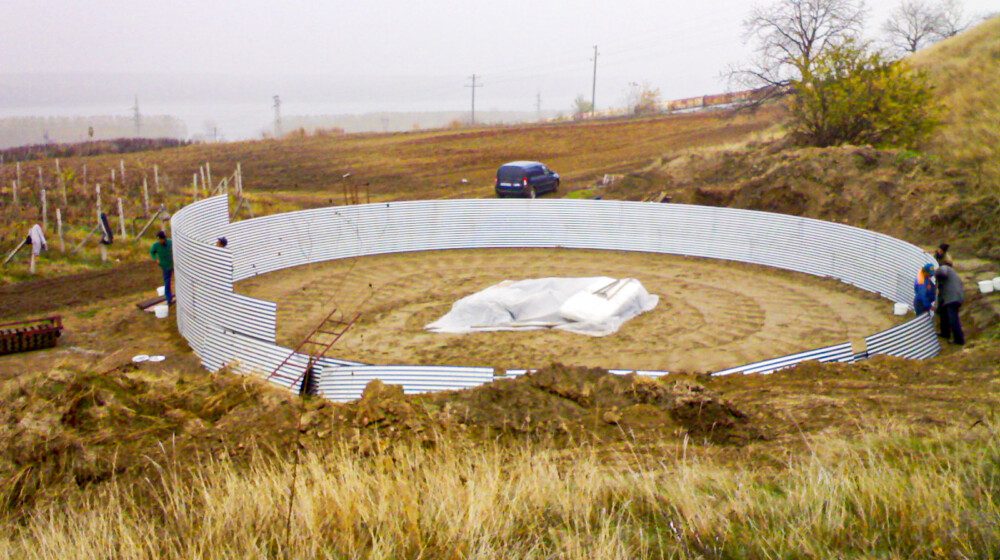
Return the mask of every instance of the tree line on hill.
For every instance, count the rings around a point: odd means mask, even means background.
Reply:
[[[60,117],[12,117],[0,118],[0,148],[33,145],[76,143],[136,137],[182,139],[187,137],[187,127],[180,119],[170,116],[147,116],[143,115],[138,125],[133,117],[117,116],[98,116],[86,117],[82,116]]]

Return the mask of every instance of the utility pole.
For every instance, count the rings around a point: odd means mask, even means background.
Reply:
[[[541,95],[539,90],[536,94],[536,120],[541,121],[542,117],[541,116]]]
[[[475,90],[478,88],[483,87],[482,84],[477,84],[477,78],[480,78],[474,73],[471,77],[471,85],[466,85],[465,87],[471,88],[471,124],[474,125],[475,123]]]
[[[134,104],[132,108],[133,112],[133,118],[135,129],[136,138],[141,135],[141,116],[137,94],[134,99]]]
[[[593,117],[595,113],[596,109],[596,79],[597,67],[598,49],[597,45],[592,46],[594,50],[593,61],[594,65],[593,66],[592,93],[592,99],[591,116]]]
[[[280,97],[278,95],[274,95],[273,98],[274,120],[274,134],[275,138],[280,138],[282,134],[282,130],[281,115],[280,111],[281,103]]]

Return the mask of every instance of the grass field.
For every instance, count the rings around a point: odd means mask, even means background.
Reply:
[[[298,469],[288,460],[253,458],[245,470],[224,459],[205,458],[205,465],[193,473],[176,464],[168,449],[152,460],[162,465],[140,488],[112,481],[99,494],[83,493],[72,500],[73,508],[40,512],[25,526],[0,536],[0,555],[29,558],[227,558],[554,558],[578,559],[855,557],[916,558],[994,558],[1000,555],[1000,480],[997,476],[1000,443],[993,425],[968,430],[931,430],[919,433],[892,425],[863,431],[853,441],[825,438],[805,438],[812,451],[799,458],[771,457],[777,468],[730,464],[679,456],[656,463],[627,460],[610,465],[591,447],[561,453],[530,446],[509,448],[487,445],[473,449],[447,445],[434,451],[405,446],[367,459],[343,447],[303,457]],[[296,488],[295,504],[288,517],[288,488]]]
[[[41,222],[38,173],[40,167],[49,203],[49,238],[54,250],[44,257],[40,269],[42,276],[60,275],[100,266],[93,243],[76,256],[63,256],[55,239],[55,208],[60,207],[67,225],[66,244],[71,249],[94,226],[95,182],[103,182],[103,206],[117,230],[115,198],[122,196],[128,221],[142,213],[141,179],[147,178],[153,208],[164,203],[171,212],[193,199],[192,176],[208,161],[215,184],[241,164],[246,190],[257,214],[345,203],[345,189],[357,189],[361,201],[467,197],[492,197],[493,174],[500,163],[518,159],[542,159],[563,175],[563,193],[588,186],[605,174],[623,173],[641,167],[671,151],[724,145],[768,134],[779,109],[771,108],[754,114],[740,115],[713,113],[571,124],[444,130],[381,135],[313,136],[212,145],[201,145],[122,155],[110,155],[60,160],[60,170],[73,175],[67,184],[67,202],[64,206],[53,160],[23,163],[19,210],[11,206],[11,180],[16,177],[15,165],[0,165],[0,191],[4,204],[0,208],[0,248],[8,250],[25,235],[31,223]],[[143,259],[146,244],[118,243],[110,249],[112,262]],[[27,279],[26,258],[0,272],[0,283]],[[162,193],[153,190],[154,164],[158,167]],[[127,181],[121,182],[120,165],[124,162]],[[87,185],[83,183],[83,165],[87,166]],[[115,184],[109,184],[112,171],[117,172]]]

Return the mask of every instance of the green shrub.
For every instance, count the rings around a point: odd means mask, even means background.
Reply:
[[[792,124],[793,133],[801,142],[821,147],[843,144],[869,144],[883,147],[896,146],[909,148],[917,145],[929,135],[939,123],[940,110],[925,72],[912,70],[904,61],[894,61],[855,43],[849,42],[844,45],[829,49],[804,68],[802,80],[793,81]]]

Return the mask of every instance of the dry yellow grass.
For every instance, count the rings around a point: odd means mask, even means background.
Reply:
[[[0,555],[19,558],[581,558],[990,558],[1000,556],[1000,477],[1000,443],[995,426],[981,425],[974,428],[920,433],[897,427],[868,430],[852,441],[822,437],[805,440],[812,452],[799,460],[773,456],[773,467],[728,465],[686,457],[683,447],[676,458],[655,464],[624,453],[611,464],[590,447],[562,453],[532,447],[437,448],[402,447],[367,458],[342,447],[304,457],[296,479],[290,459],[258,458],[242,469],[225,460],[211,460],[193,473],[174,463],[170,449],[148,460],[158,465],[156,475],[136,486],[114,482],[95,492],[77,492],[61,507],[37,511],[21,526],[6,525],[0,537]],[[289,489],[294,483],[295,497],[287,533]]]
[[[928,71],[946,108],[944,125],[929,145],[932,151],[971,168],[976,175],[978,185],[995,193],[1000,191],[1000,17],[995,17],[970,30],[915,54],[911,60],[915,67]]]

